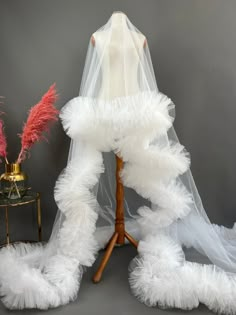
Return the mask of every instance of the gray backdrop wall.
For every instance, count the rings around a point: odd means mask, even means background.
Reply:
[[[79,88],[88,42],[91,34],[106,22],[114,10],[123,10],[131,20],[146,36],[148,40],[158,84],[161,91],[173,99],[176,105],[176,116],[175,127],[180,140],[191,154],[192,162],[191,169],[207,212],[212,221],[230,226],[236,221],[236,142],[235,138],[236,130],[235,118],[236,114],[236,1],[224,0],[132,0],[39,0],[0,0],[0,95],[5,96],[3,110],[8,114],[4,117],[8,141],[9,161],[14,160],[20,147],[20,142],[17,135],[21,130],[22,124],[26,119],[29,108],[38,101],[41,96],[54,81],[61,95],[57,105],[60,109],[66,101],[78,95]],[[49,237],[57,208],[53,196],[54,184],[60,172],[66,165],[69,146],[69,139],[63,131],[59,121],[52,129],[49,138],[49,143],[43,142],[36,144],[31,153],[31,157],[23,165],[33,189],[42,192],[43,236],[45,240]],[[36,237],[35,211],[31,208],[11,209],[10,216],[10,225],[12,240]],[[4,212],[0,212],[0,239],[4,241]],[[0,164],[0,171],[4,171],[4,164]]]

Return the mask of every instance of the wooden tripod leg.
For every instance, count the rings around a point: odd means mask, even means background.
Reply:
[[[96,283],[97,283],[101,280],[102,274],[111,255],[113,249],[117,241],[119,234],[116,232],[115,232],[110,240],[104,255],[100,265],[98,269],[93,278],[93,282]]]
[[[138,247],[138,243],[129,233],[125,231],[125,236],[132,245],[136,248]]]

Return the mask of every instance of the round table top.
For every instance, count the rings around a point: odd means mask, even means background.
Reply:
[[[21,198],[14,199],[10,199],[6,198],[3,193],[0,193],[0,207],[4,207],[9,206],[9,207],[18,206],[31,203],[36,201],[39,197],[39,194],[40,193],[29,190],[28,190],[25,195]]]

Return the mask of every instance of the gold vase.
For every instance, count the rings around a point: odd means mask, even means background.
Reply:
[[[1,189],[5,196],[9,199],[18,199],[22,198],[25,194],[27,189],[26,183],[27,181],[27,177],[25,173],[21,171],[21,164],[17,163],[7,163],[9,164],[5,164],[5,173],[2,174],[0,178],[1,184]]]

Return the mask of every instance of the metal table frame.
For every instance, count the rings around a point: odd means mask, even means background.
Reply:
[[[37,215],[38,235],[38,241],[42,242],[42,233],[41,212],[41,203],[40,194],[39,192],[27,191],[25,196],[24,196],[20,199],[13,199],[15,200],[8,199],[1,194],[0,195],[0,208],[5,208],[5,214],[6,234],[6,244],[8,245],[10,244],[9,225],[9,219],[8,212],[9,208],[14,207],[20,206],[32,203],[36,203],[37,207]]]

